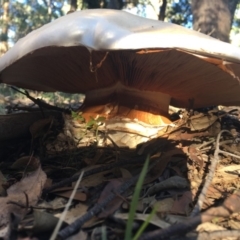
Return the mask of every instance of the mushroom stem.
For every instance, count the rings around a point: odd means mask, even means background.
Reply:
[[[171,122],[167,119],[168,115],[168,110],[171,97],[168,95],[160,92],[144,91],[124,86],[122,83],[118,82],[116,84],[110,87],[97,89],[87,92],[85,100],[82,111],[86,118],[93,117],[97,115],[101,115],[108,119],[115,118],[115,117],[124,118],[140,121],[148,124],[155,125],[160,125],[165,124]]]

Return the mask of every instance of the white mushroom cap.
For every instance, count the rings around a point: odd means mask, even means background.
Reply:
[[[240,105],[240,87],[239,83],[240,69],[240,49],[200,33],[169,23],[142,18],[123,11],[98,9],[76,12],[60,18],[32,32],[22,39],[0,59],[0,82],[30,89],[49,91],[59,91],[75,93],[86,93],[86,104],[93,105],[114,101],[120,102],[126,105],[155,113],[159,111],[166,112],[170,102],[177,107],[189,107],[190,101],[195,108],[221,104],[226,105]]]

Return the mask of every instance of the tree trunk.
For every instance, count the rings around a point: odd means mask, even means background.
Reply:
[[[88,8],[91,9],[101,8],[100,0],[86,0],[84,1],[88,4]]]
[[[225,42],[229,42],[229,35],[234,14],[238,1],[239,0],[192,0],[193,25],[193,28],[196,30],[209,35]]]
[[[167,0],[163,0],[162,4],[160,8],[159,16],[159,20],[164,21],[165,17],[167,2]]]
[[[68,13],[68,14],[76,11],[78,7],[77,2],[77,0],[70,0],[70,9]]]
[[[239,4],[239,0],[229,0],[229,6],[228,4],[231,15],[231,25],[232,25],[235,12],[235,11],[237,7],[238,2]]]
[[[122,9],[123,5],[123,1],[121,0],[109,0],[107,6],[108,9],[118,9],[116,10]]]
[[[2,23],[2,31],[0,37],[0,56],[2,56],[6,51],[7,53],[8,47],[8,38],[9,20],[9,2],[10,1],[6,0],[4,1],[2,6],[3,10]]]

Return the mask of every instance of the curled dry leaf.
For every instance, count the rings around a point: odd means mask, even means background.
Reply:
[[[0,237],[7,239],[9,238],[11,231],[12,222],[11,221],[11,216],[14,216],[15,224],[16,226],[22,218],[26,215],[28,211],[28,207],[36,205],[40,196],[42,192],[42,189],[46,180],[46,174],[42,170],[40,166],[37,170],[31,173],[20,181],[10,187],[7,191],[8,196],[0,198]]]

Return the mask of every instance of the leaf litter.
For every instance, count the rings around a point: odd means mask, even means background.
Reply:
[[[108,239],[124,239],[126,229],[136,184],[145,161],[149,154],[150,162],[141,189],[131,227],[132,237],[137,236],[141,239],[238,239],[240,232],[240,194],[239,190],[240,182],[239,178],[240,170],[240,147],[239,138],[240,124],[239,120],[240,114],[240,109],[224,108],[215,110],[195,111],[182,111],[180,119],[174,122],[174,126],[169,126],[159,132],[158,137],[140,145],[135,149],[120,148],[115,146],[111,147],[97,147],[95,133],[98,129],[93,118],[91,125],[95,127],[89,132],[83,127],[82,137],[87,139],[84,145],[78,144],[81,139],[75,140],[65,129],[60,127],[62,119],[57,116],[39,120],[29,126],[30,135],[22,139],[12,140],[13,146],[9,147],[9,139],[2,141],[1,154],[1,190],[0,205],[1,209],[0,226],[0,237],[4,239],[49,239],[62,214],[66,205],[71,197],[75,184],[81,172],[84,172],[82,180],[77,188],[58,234],[58,239],[100,239],[104,236]],[[146,226],[140,236],[136,235],[144,222]],[[72,116],[71,122],[77,121],[76,117]]]

